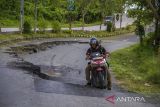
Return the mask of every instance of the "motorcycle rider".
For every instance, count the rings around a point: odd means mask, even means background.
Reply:
[[[98,40],[96,38],[91,38],[90,41],[89,45],[90,43],[90,48],[87,50],[86,55],[86,60],[91,58],[90,57],[90,56],[92,52],[100,52],[98,53],[102,54],[102,56],[106,58],[107,56],[108,54],[109,56],[109,52],[107,52],[105,48],[100,45]],[[86,77],[87,82],[88,80],[87,85],[91,85],[90,77],[91,75],[91,66],[89,62],[85,70],[86,76]],[[111,90],[111,77],[110,73],[108,69],[109,66],[107,66],[108,64],[106,61],[107,64],[105,68],[105,70],[107,73],[107,84],[108,82],[107,86],[108,90]]]

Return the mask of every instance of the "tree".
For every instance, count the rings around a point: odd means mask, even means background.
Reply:
[[[120,30],[122,26],[122,17],[124,13],[126,6],[126,0],[117,0],[113,1],[115,2],[115,13],[119,13],[120,23]]]
[[[3,16],[2,19],[7,18],[14,19],[15,18],[16,19],[20,17],[18,17],[19,13],[20,5],[19,7],[20,1],[21,0],[0,0],[0,9],[1,13],[0,11],[0,16]]]
[[[79,7],[81,11],[82,17],[82,30],[84,30],[85,18],[85,16],[88,11],[92,1],[95,1],[93,0],[86,0],[88,1],[84,0],[78,0],[79,4],[80,4]]]
[[[154,15],[155,21],[155,47],[157,52],[158,50],[158,49],[160,46],[159,47],[160,43],[160,29],[159,31],[160,27],[160,23],[159,25],[160,21],[160,0],[145,0],[149,7],[152,11]]]
[[[160,21],[160,0],[133,0],[132,3],[133,4],[134,4],[136,8],[130,10],[132,11],[129,11],[130,15],[130,16],[135,17],[137,18],[137,22],[138,20],[139,22],[144,24],[145,25],[149,24],[149,23],[154,21],[155,19],[155,28],[154,43],[155,43],[154,47],[157,52],[158,50],[158,48],[160,44],[160,29],[159,31],[160,27],[159,23]],[[150,16],[154,16],[153,18]]]
[[[136,33],[139,37],[141,46],[143,46],[143,38],[145,34],[144,27],[144,26],[149,25],[152,21],[153,23],[153,17],[149,17],[152,16],[153,16],[153,12],[149,9],[148,10],[147,5],[145,1],[146,0],[140,0],[142,1],[137,0],[133,0],[135,1],[130,4],[135,6],[134,7],[134,8],[128,10],[128,12],[129,16],[134,18],[136,19],[135,24],[136,22]]]
[[[158,20],[160,20],[160,12],[159,14],[160,10],[160,0],[146,0],[147,3],[150,8],[153,12],[154,13],[154,17]]]
[[[100,6],[99,4],[101,16],[100,21],[101,19],[100,29],[101,31],[101,28],[103,21],[106,15],[107,16],[113,16],[113,15],[115,8],[114,9],[115,5],[115,1],[113,0],[99,0],[99,2]]]
[[[136,35],[138,35],[140,39],[140,45],[143,46],[143,39],[145,35],[144,25],[143,27],[142,23],[141,25],[139,21],[137,21],[136,26],[136,30],[135,31]]]
[[[76,12],[75,11],[75,1],[73,0],[68,0],[67,3],[68,1],[67,8],[68,12],[67,16],[69,23],[69,29],[70,31],[72,27],[72,23],[74,20]]]

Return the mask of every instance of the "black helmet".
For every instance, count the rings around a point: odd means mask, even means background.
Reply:
[[[95,38],[91,38],[90,41],[90,46],[94,44],[96,44],[98,47],[99,43],[98,40]]]

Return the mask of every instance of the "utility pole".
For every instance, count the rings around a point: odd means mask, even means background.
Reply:
[[[20,33],[22,34],[23,33],[23,29],[24,17],[24,0],[21,0],[20,3]]]
[[[38,0],[34,0],[35,4],[34,11],[35,16],[34,19],[34,33],[38,32],[36,31],[37,27],[37,6]]]
[[[1,28],[2,26],[0,21],[0,23],[0,34],[1,32]]]
[[[123,15],[124,14],[120,13],[120,31],[122,27],[122,19]]]
[[[73,18],[72,20],[73,15],[72,17],[72,11],[76,10],[75,9],[75,0],[70,0],[66,1],[68,2],[68,7],[67,7],[69,15],[69,30],[73,30],[71,29],[72,27],[72,22]]]

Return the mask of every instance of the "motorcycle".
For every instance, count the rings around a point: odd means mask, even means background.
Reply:
[[[92,67],[91,72],[91,86],[93,87],[97,87],[102,89],[106,88],[106,77],[107,75],[105,69],[106,64],[106,60],[99,52],[95,52],[91,54],[90,62],[89,62],[91,65],[91,69]]]

